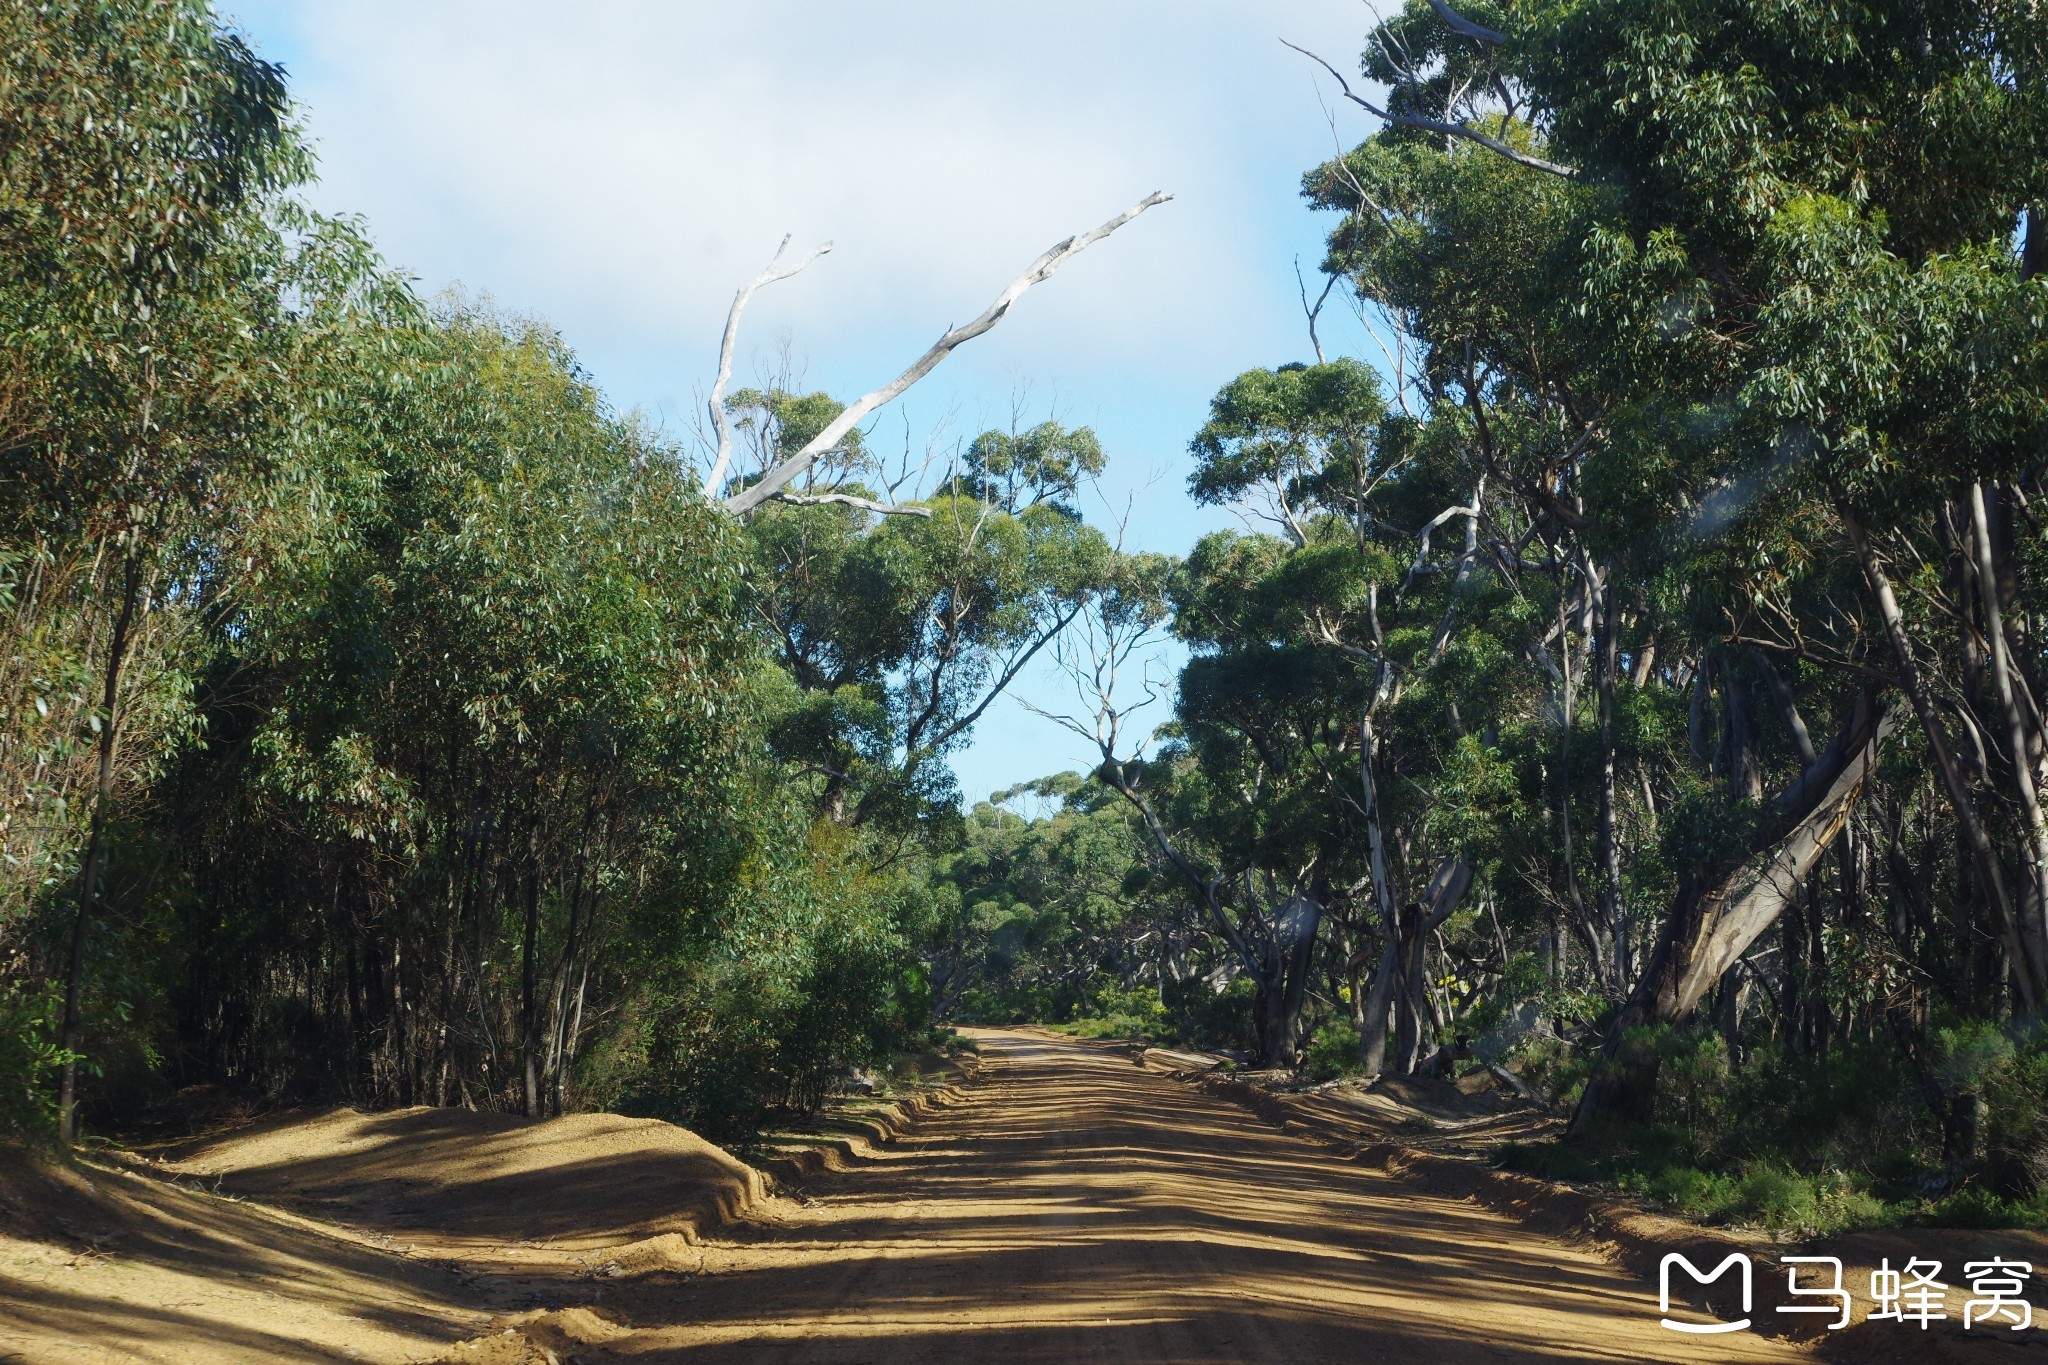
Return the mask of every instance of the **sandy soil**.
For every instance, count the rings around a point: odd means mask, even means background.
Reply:
[[[670,1124],[595,1113],[542,1122],[432,1108],[370,1114],[342,1110],[287,1116],[114,1165],[0,1168],[0,1362],[136,1362],[201,1365],[217,1361],[426,1361],[483,1332],[495,1337],[531,1312],[601,1302],[608,1281],[697,1267],[703,1234],[749,1212],[774,1217],[761,1174],[710,1143]],[[544,1325],[493,1346],[490,1359],[544,1359],[524,1346],[551,1330]]]
[[[1542,1237],[1472,1203],[1421,1193],[1265,1125],[1237,1106],[1138,1068],[1111,1053],[1040,1034],[993,1030],[978,1035],[990,1069],[968,1104],[943,1115],[753,1244],[721,1250],[707,1276],[615,1301],[636,1327],[587,1351],[584,1360],[656,1362],[1174,1362],[1784,1361],[1808,1358],[1790,1347],[1743,1334],[1691,1342],[1658,1326],[1655,1300],[1639,1283],[1591,1254]]]
[[[1748,1333],[1694,1340],[1658,1328],[1654,1296],[1611,1264],[1480,1207],[1350,1163],[1243,1110],[1100,1049],[1023,1031],[980,1034],[988,1073],[966,1100],[809,1190],[808,1202],[761,1199],[725,1155],[680,1131],[594,1115],[539,1125],[423,1111],[377,1117],[339,1113],[179,1150],[169,1168],[290,1206],[281,1210],[175,1189],[137,1173],[85,1205],[80,1191],[0,1193],[0,1361],[430,1360],[569,1365],[628,1362],[1171,1362],[1786,1361],[1811,1357]],[[102,1252],[62,1210],[71,1196],[112,1226]],[[711,1236],[711,1221],[743,1206],[748,1222]]]
[[[764,1202],[768,1191],[761,1173],[686,1129],[658,1120],[589,1113],[538,1123],[507,1115],[415,1108],[371,1115],[343,1108],[312,1118],[289,1118],[162,1151],[162,1168],[244,1196],[384,1234],[409,1249],[479,1274],[485,1267],[600,1269],[625,1256],[653,1269],[645,1244],[689,1245]]]
[[[410,1258],[374,1236],[120,1171],[34,1166],[24,1163],[0,1170],[0,1361],[99,1365],[103,1362],[197,1365],[234,1361],[427,1360],[489,1325],[490,1307],[449,1270]]]

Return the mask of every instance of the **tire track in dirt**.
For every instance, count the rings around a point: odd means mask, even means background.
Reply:
[[[585,1353],[584,1360],[944,1365],[983,1360],[1034,1362],[1336,1362],[1809,1361],[1799,1348],[1745,1333],[1693,1339],[1660,1328],[1654,1296],[1621,1269],[1472,1202],[1424,1190],[1361,1166],[1333,1162],[1315,1143],[1271,1129],[1232,1104],[1145,1072],[1116,1056],[1039,1034],[993,1030],[977,1034],[989,1071],[967,1103],[944,1111],[878,1159],[813,1191],[817,1202],[722,1258],[718,1273],[625,1295],[636,1330]]]

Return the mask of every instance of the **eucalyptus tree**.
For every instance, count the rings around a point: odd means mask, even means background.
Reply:
[[[2040,334],[2026,263],[2040,198],[2039,17],[2007,6],[1964,4],[1933,14],[1918,6],[1867,6],[1841,19],[1746,6],[1679,6],[1655,19],[1660,31],[1715,35],[1681,50],[1640,43],[1650,17],[1595,4],[1562,8],[1527,35],[1533,73],[1546,93],[1553,138],[1621,191],[1610,219],[1587,239],[1588,290],[1602,343],[1654,383],[1655,405],[1668,419],[1712,405],[1724,419],[1676,444],[1716,481],[1698,505],[1731,536],[1793,517],[1825,536],[1823,553],[1855,563],[1889,652],[1889,675],[1912,709],[1964,851],[1957,890],[1973,908],[1967,930],[1999,941],[2022,1009],[2037,1008],[2043,988],[2038,879],[2031,759],[2014,760],[2033,743],[1997,700],[2001,689],[2017,698],[2000,598],[2023,598],[2028,586],[2012,571],[1988,593],[1976,574],[1998,581],[1991,503],[2024,492],[2038,465],[2042,401],[2026,338]],[[1937,591],[1968,624],[1938,667],[1900,602],[1898,579],[1953,558],[1964,572]],[[1620,42],[1632,59],[1594,73],[1589,44]],[[1952,686],[1966,699],[1957,736],[1938,697]],[[1829,130],[1870,119],[1874,135],[1850,147]],[[2001,854],[1991,832],[2001,822],[2018,838]],[[1681,328],[1648,320],[1650,306],[1683,319]]]
[[[1226,972],[1253,982],[1259,1051],[1269,1065],[1294,1063],[1325,913],[1356,881],[1343,826],[1346,813],[1330,794],[1352,727],[1352,702],[1285,623],[1274,625],[1274,593],[1258,580],[1287,552],[1273,537],[1211,536],[1183,566],[1153,555],[1123,556],[1059,654],[1083,709],[1078,713],[1041,712],[1097,745],[1101,758],[1095,779],[1136,811],[1162,874],[1183,883],[1228,962]],[[1164,681],[1148,675],[1147,654],[1167,621],[1198,653],[1179,679],[1177,717],[1160,752],[1145,758],[1146,739],[1133,744],[1135,716],[1160,698]],[[1262,472],[1255,478],[1262,489],[1274,481]]]
[[[1635,1024],[1685,1019],[1712,992],[1731,999],[1763,934],[1810,899],[1825,853],[1844,849],[1838,889],[1846,925],[1869,894],[1911,902],[1931,869],[1894,864],[1874,883],[1859,824],[1899,827],[1930,775],[1961,852],[1944,875],[1959,903],[1944,995],[1966,1013],[1997,1012],[2003,980],[2026,1012],[2041,995],[2038,759],[2022,538],[2043,432],[2039,363],[2040,17],[2023,7],[1868,5],[1841,12],[1736,3],[1627,5],[1594,0],[1535,9],[1413,4],[1373,32],[1367,69],[1391,85],[1380,134],[1309,180],[1312,197],[1348,212],[1331,263],[1421,342],[1423,375],[1449,377],[1443,395],[1499,428],[1477,360],[1523,405],[1553,403],[1559,464],[1503,482],[1567,535],[1546,536],[1548,559],[1580,561],[1580,639],[1591,643],[1605,737],[1647,687],[1664,717],[1682,701],[1695,773],[1672,770],[1669,744],[1635,811],[1637,828],[1659,829],[1670,888],[1654,941],[1609,1032],[1618,1058]],[[1902,707],[1916,719],[1921,781],[1874,795],[1875,774]],[[1600,884],[1613,898],[1615,830],[1629,804],[1603,737]],[[1611,1102],[1639,1108],[1645,1086],[1617,1081],[1590,1091],[1587,1114]],[[1817,952],[1818,939],[1790,921],[1777,973],[1791,994],[1793,930]],[[1486,258],[1431,249],[1468,239],[1488,245]],[[1825,743],[1808,729],[1816,715],[1839,722]],[[1438,218],[1463,230],[1433,238]]]
[[[1016,515],[1044,504],[1073,517],[1081,515],[1075,504],[1082,487],[1099,477],[1106,466],[1106,456],[1092,428],[1069,428],[1049,419],[1022,431],[987,430],[978,437],[965,450],[958,482],[961,493]]]
[[[1440,933],[1457,915],[1469,920],[1468,896],[1520,851],[1547,850],[1556,843],[1528,835],[1520,789],[1526,769],[1541,767],[1546,617],[1556,619],[1555,600],[1521,582],[1530,515],[1477,456],[1459,408],[1425,423],[1387,410],[1374,376],[1354,361],[1246,373],[1223,389],[1193,447],[1199,464],[1190,484],[1198,498],[1257,510],[1285,535],[1211,537],[1191,558],[1175,626],[1199,651],[1182,680],[1182,707],[1203,698],[1216,723],[1241,725],[1258,712],[1215,684],[1296,690],[1325,709],[1313,748],[1315,777],[1294,820],[1328,830],[1335,884],[1365,893],[1366,914],[1349,918],[1345,962],[1365,1067],[1389,1066],[1409,1070],[1422,1062],[1430,1032],[1447,1041],[1455,1023],[1430,993],[1427,954],[1455,951]],[[1262,757],[1283,751],[1244,728]]]
[[[1755,741],[1742,669],[1709,669],[1711,643],[1684,630],[1693,537],[1667,532],[1671,505],[1629,465],[1627,386],[1586,334],[1578,302],[1579,245],[1603,202],[1546,156],[1506,156],[1498,144],[1541,149],[1524,76],[1472,80],[1487,45],[1435,8],[1418,5],[1376,34],[1367,70],[1396,87],[1390,110],[1440,104],[1428,127],[1400,117],[1356,151],[1311,173],[1304,186],[1313,205],[1343,211],[1326,268],[1346,280],[1395,338],[1403,417],[1358,442],[1380,468],[1325,483],[1321,508],[1275,476],[1319,453],[1281,376],[1245,377],[1223,395],[1204,450],[1215,491],[1239,498],[1257,490],[1302,555],[1314,548],[1305,526],[1320,515],[1393,561],[1359,574],[1352,609],[1296,587],[1289,607],[1314,639],[1355,659],[1379,680],[1363,718],[1367,810],[1387,937],[1379,983],[1421,976],[1400,970],[1400,875],[1383,850],[1413,836],[1385,829],[1387,775],[1372,782],[1381,749],[1407,774],[1461,752],[1499,800],[1542,817],[1478,825],[1443,817],[1437,827],[1478,831],[1476,850],[1441,849],[1431,888],[1455,892],[1432,903],[1450,911],[1471,882],[1473,853],[1504,866],[1503,907],[1542,924],[1552,982],[1563,985],[1566,943],[1580,944],[1595,992],[1618,1004],[1650,974],[1668,982],[1670,954],[1636,926],[1650,896],[1685,910],[1690,898],[1742,901],[1743,914],[1708,916],[1716,953],[1754,941],[1757,917],[1824,849],[1869,763],[1871,707],[1850,708],[1857,739],[1829,750],[1830,767],[1792,785],[1790,818],[1688,891],[1669,881],[1669,858],[1625,855],[1625,833],[1656,837],[1659,807],[1686,785],[1670,754],[1643,750],[1641,722],[1653,720],[1667,737],[1684,685],[1716,677],[1744,802],[1758,805]],[[1455,651],[1474,651],[1499,684],[1484,703],[1446,696],[1441,665]],[[1373,998],[1361,1016],[1369,1064],[1378,1065],[1384,1001]],[[1416,1029],[1397,1020],[1400,1065],[1416,1061]],[[1466,531],[1463,553],[1432,539],[1447,522]],[[1445,130],[1453,116],[1494,131],[1483,138]],[[1424,626],[1380,619],[1422,605]],[[1401,723],[1393,731],[1378,708],[1391,700]],[[1348,481],[1360,491],[1349,501],[1330,496]],[[1404,574],[1403,537],[1419,550]],[[1694,967],[1692,991],[1717,978]]]
[[[992,431],[969,447],[962,475],[917,501],[891,503],[892,516],[846,501],[766,505],[747,518],[745,533],[754,549],[760,612],[794,692],[773,728],[780,753],[815,776],[822,810],[836,818],[896,826],[951,798],[950,775],[937,760],[965,740],[993,702],[1073,620],[1103,579],[1111,547],[1065,500],[1104,462],[1093,433],[1045,423],[1020,441]],[[840,481],[833,486],[871,503],[869,486]],[[787,433],[792,401],[775,397]],[[823,422],[837,411],[828,401],[811,416]]]
[[[1013,1019],[1059,1021],[1092,1008],[1109,992],[1156,988],[1182,968],[1144,891],[1143,834],[1121,801],[1073,772],[1001,793],[969,811],[963,847],[934,859],[933,876],[954,895],[948,916],[928,948],[934,958],[935,1007],[945,1016],[1002,1021]],[[1029,817],[1006,807],[1032,789],[1054,808]]]
[[[188,0],[9,7],[0,26],[0,348],[6,355],[6,463],[0,479],[0,553],[12,637],[4,670],[7,722],[0,741],[7,920],[57,880],[73,885],[60,1038],[67,1054],[78,1049],[89,924],[103,890],[114,801],[124,782],[150,768],[182,724],[179,619],[186,615],[185,588],[212,541],[209,532],[276,448],[273,367],[283,244],[263,213],[308,164],[290,128],[281,74]],[[60,1128],[69,1137],[75,1094],[76,1059],[65,1060],[58,1102]]]
[[[969,446],[943,487],[912,500],[897,495],[925,471],[887,470],[866,449],[860,422],[916,384],[956,348],[996,327],[1020,297],[1072,257],[1171,196],[1154,193],[1090,232],[1065,239],[1046,251],[974,320],[951,329],[896,379],[848,404],[774,387],[728,393],[743,312],[757,290],[794,276],[830,250],[830,243],[785,266],[781,254],[735,295],[707,407],[715,439],[705,488],[747,524],[764,584],[760,609],[795,691],[774,727],[780,752],[817,780],[821,810],[833,818],[903,827],[951,800],[950,776],[936,760],[958,744],[1029,662],[1072,621],[1096,588],[1108,542],[1082,522],[1072,500],[1104,467],[1104,455],[1093,432],[1048,421],[1024,432],[987,431]],[[751,438],[748,469],[735,435]]]
[[[553,336],[459,309],[435,320],[402,314],[339,339],[311,460],[314,515],[269,527],[271,570],[224,625],[216,683],[206,693],[211,744],[188,765],[185,837],[198,855],[184,869],[205,912],[185,927],[194,949],[186,999],[213,1002],[203,1042],[222,1066],[260,1074],[321,1067],[262,1026],[270,995],[290,981],[345,1070],[331,1080],[364,1097],[410,1103],[513,1100],[530,1114],[563,1100],[563,1077],[580,1044],[589,984],[623,968],[619,945],[652,900],[678,908],[720,899],[721,815],[737,799],[752,654],[740,611],[741,569],[722,517],[696,500],[676,463],[631,426],[608,417]]]
[[[458,306],[424,311],[350,224],[319,219],[288,197],[311,165],[295,136],[282,76],[194,0],[63,1],[0,11],[0,597],[9,647],[0,657],[0,1053],[63,1061],[59,1115],[70,1132],[78,1052],[127,1050],[163,1074],[255,1081],[280,1094],[558,1108],[588,1094],[725,1093],[739,1115],[769,1100],[814,1103],[823,1078],[915,1027],[920,989],[904,935],[913,878],[880,876],[869,847],[789,798],[763,737],[793,756],[868,745],[854,825],[902,823],[944,806],[943,756],[1087,596],[1106,546],[1075,514],[1075,490],[1102,465],[1093,434],[1050,427],[976,444],[963,487],[908,509],[860,496],[861,422],[1003,316],[1068,258],[1166,199],[1160,194],[1041,255],[982,315],[948,333],[892,383],[843,407],[822,395],[734,394],[759,467],[736,471],[727,390],[741,311],[776,266],[735,300],[710,401],[717,443],[708,480],[676,449],[607,409],[554,336]],[[756,547],[809,538],[846,563],[748,582]],[[846,675],[821,695],[851,712],[805,750],[814,661]],[[808,641],[767,659],[757,625],[763,613]],[[839,621],[798,587],[846,591]],[[62,1020],[43,1024],[53,978]]]

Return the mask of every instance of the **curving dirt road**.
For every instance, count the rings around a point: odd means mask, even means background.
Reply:
[[[1278,1362],[1795,1361],[1805,1353],[1746,1333],[1690,1339],[1659,1327],[1654,1296],[1609,1264],[1469,1203],[1429,1195],[1265,1126],[1241,1110],[1095,1049],[1033,1033],[989,1030],[977,1035],[990,1070],[967,1104],[941,1114],[882,1161],[832,1181],[829,1193],[759,1243],[709,1251],[712,1274],[618,1300],[638,1327],[606,1343],[598,1358],[641,1361],[939,1364],[978,1362]]]

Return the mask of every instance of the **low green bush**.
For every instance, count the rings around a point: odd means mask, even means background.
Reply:
[[[1087,1017],[1048,1026],[1074,1037],[1089,1039],[1112,1039],[1151,1042],[1167,1041],[1167,1035],[1159,1020],[1129,1013]]]
[[[1303,1077],[1308,1081],[1318,1083],[1339,1079],[1360,1072],[1359,1054],[1360,1036],[1355,1025],[1349,1018],[1338,1016],[1327,1021],[1317,1030],[1303,1057]]]
[[[1682,1217],[1765,1228],[1777,1235],[1820,1236],[1861,1228],[1910,1224],[1986,1228],[2048,1227],[2048,1044],[2039,1030],[1961,1024],[1931,1030],[1926,1051],[1918,1060],[1877,1045],[1837,1043],[1826,1056],[1791,1055],[1770,1044],[1754,1047],[1738,1067],[1724,1039],[1702,1030],[1646,1029],[1629,1040],[1637,1055],[1657,1059],[1654,1122],[1603,1121],[1570,1141],[1508,1145],[1497,1154],[1501,1165],[1556,1180],[1607,1183]],[[1554,1078],[1570,1066],[1554,1051],[1517,1060],[1525,1075],[1549,1061]],[[1603,1063],[1580,1064],[1595,1074]]]
[[[56,1075],[67,1055],[57,1043],[57,1002],[44,992],[0,989],[0,1139],[39,1141],[54,1136],[56,1120]]]

